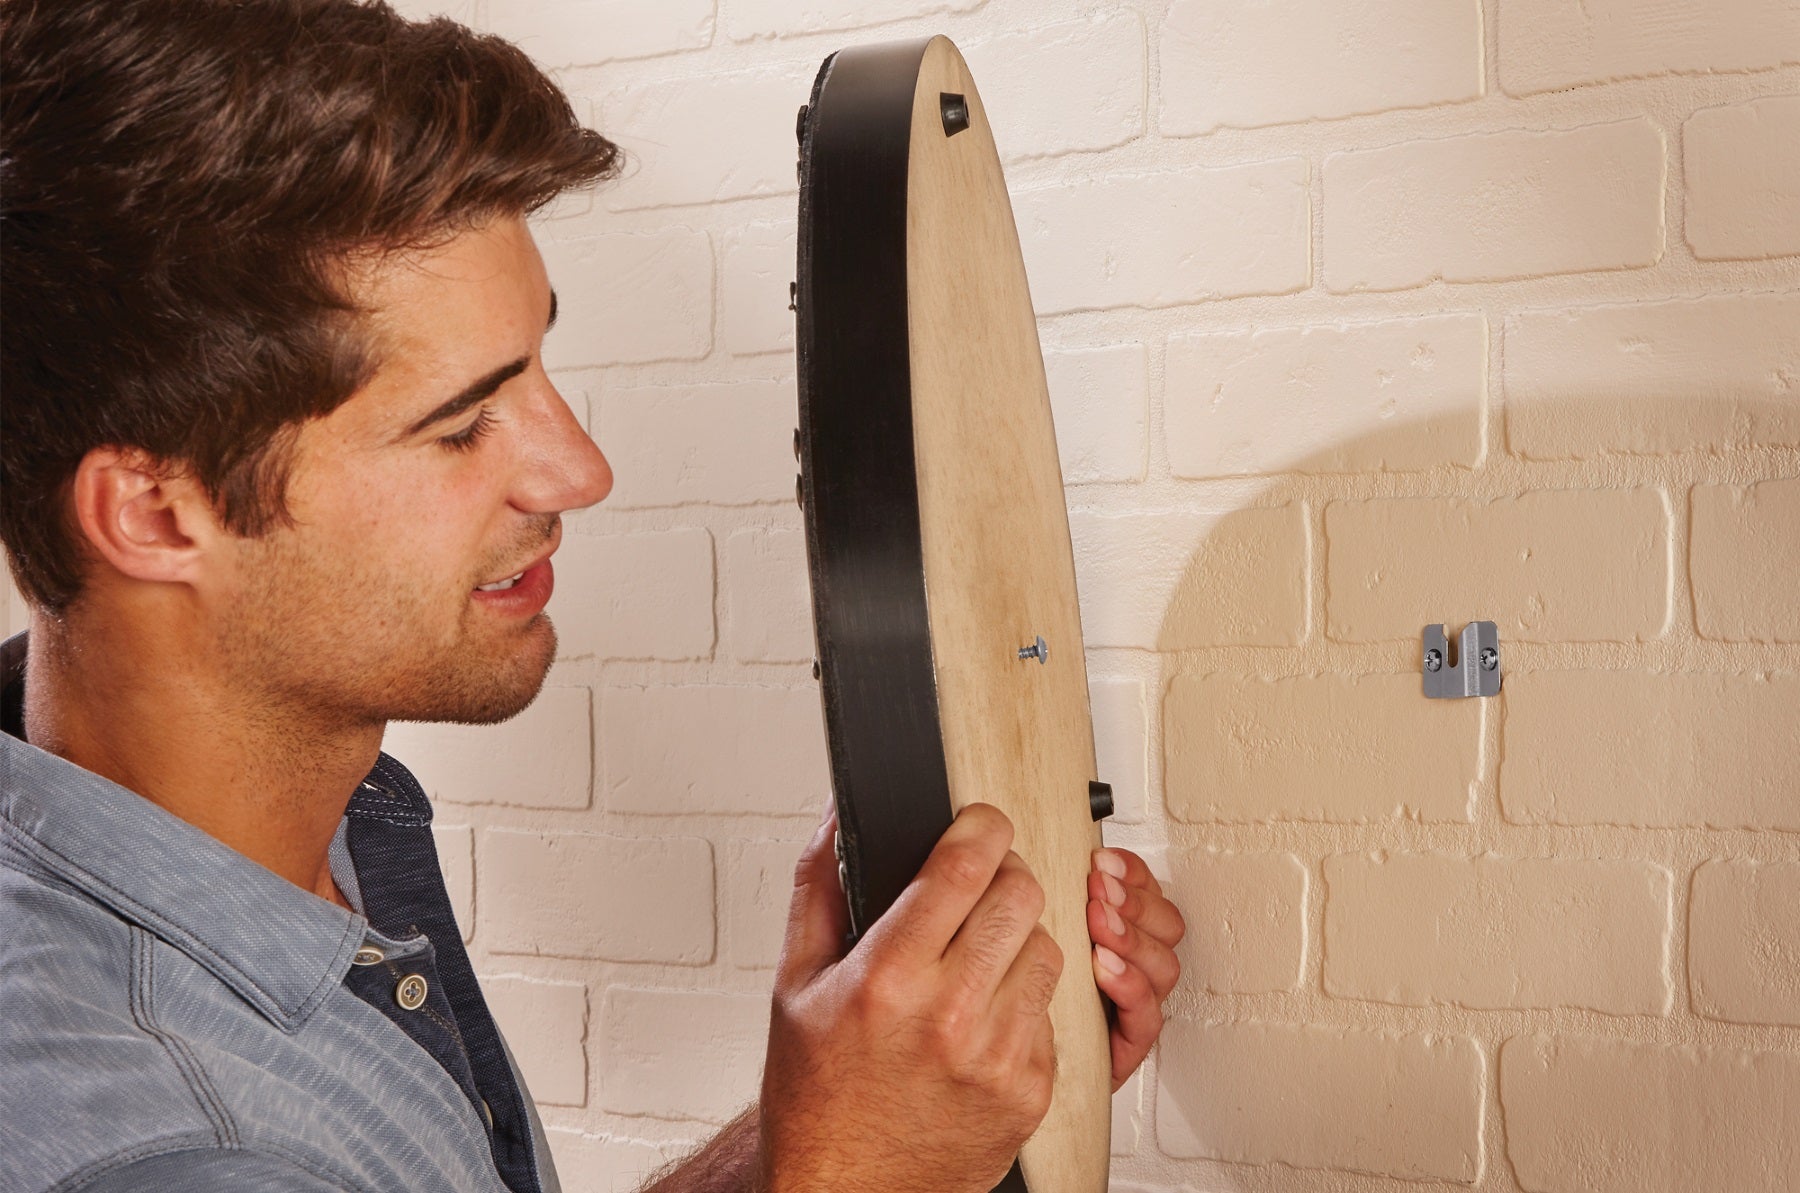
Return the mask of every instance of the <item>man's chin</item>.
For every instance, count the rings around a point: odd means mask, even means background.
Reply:
[[[540,613],[528,624],[525,641],[512,643],[502,656],[483,666],[471,653],[460,658],[450,674],[417,699],[390,713],[387,720],[419,722],[447,722],[480,725],[501,723],[516,716],[533,703],[544,686],[556,654],[557,637],[548,617]]]

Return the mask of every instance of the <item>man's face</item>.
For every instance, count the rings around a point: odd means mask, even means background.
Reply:
[[[371,318],[378,369],[372,381],[330,415],[301,426],[287,497],[294,525],[235,543],[218,606],[225,663],[239,684],[271,706],[345,724],[403,720],[497,721],[515,714],[534,698],[554,657],[555,634],[544,611],[552,584],[549,558],[561,539],[560,513],[598,502],[612,486],[609,466],[549,381],[539,355],[554,301],[541,259],[522,220],[505,217],[464,233],[442,247],[383,262],[355,290]]]

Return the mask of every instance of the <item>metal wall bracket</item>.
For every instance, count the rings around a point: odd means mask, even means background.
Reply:
[[[1454,698],[1495,695],[1500,691],[1502,682],[1497,623],[1490,621],[1469,622],[1463,629],[1456,647],[1448,641],[1443,624],[1428,625],[1422,631],[1422,657],[1423,695],[1434,698]]]

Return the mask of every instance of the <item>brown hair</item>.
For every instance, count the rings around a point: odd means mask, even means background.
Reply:
[[[0,531],[17,585],[37,605],[58,612],[80,593],[83,555],[67,510],[67,487],[82,457],[103,444],[136,448],[202,482],[234,533],[258,535],[287,518],[283,500],[294,432],[303,421],[330,413],[367,380],[374,366],[343,284],[351,258],[425,246],[489,216],[530,212],[565,190],[616,174],[618,148],[578,122],[565,96],[514,46],[443,19],[412,24],[383,3],[326,0],[2,0],[0,21],[0,443]]]

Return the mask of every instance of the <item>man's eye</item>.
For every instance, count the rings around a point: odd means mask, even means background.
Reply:
[[[463,451],[472,448],[491,428],[493,419],[488,408],[483,406],[474,420],[465,428],[453,434],[442,437],[438,440],[439,444],[453,450]]]

